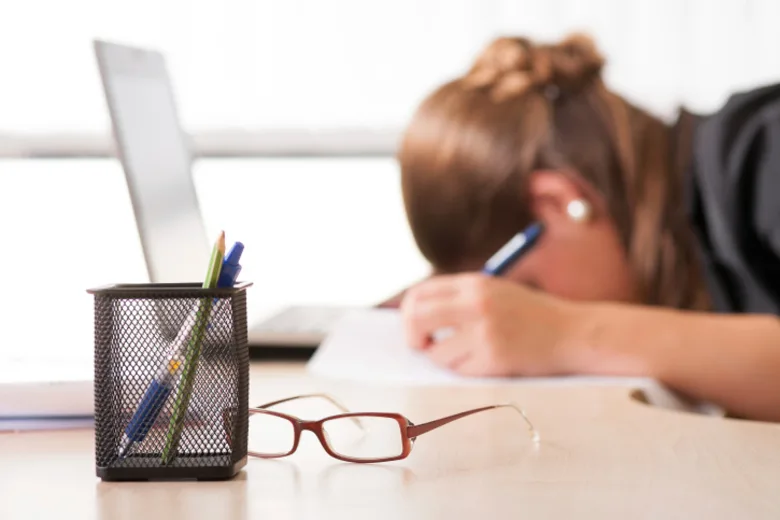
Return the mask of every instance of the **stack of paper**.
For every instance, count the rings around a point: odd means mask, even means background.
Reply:
[[[35,360],[29,358],[5,360],[0,364],[0,431],[11,431],[37,429],[63,429],[90,427],[94,424],[93,371],[90,360],[76,359],[57,359]]]

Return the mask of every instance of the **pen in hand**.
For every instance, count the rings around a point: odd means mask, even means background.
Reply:
[[[500,276],[506,273],[516,262],[530,251],[537,242],[544,229],[542,222],[534,222],[528,226],[522,231],[513,236],[510,240],[488,259],[481,270],[482,273],[489,276]],[[431,336],[430,341],[435,342],[440,341],[452,335],[454,331],[452,328],[443,328],[435,331]]]
[[[541,235],[543,230],[543,224],[536,222],[530,225],[520,232],[515,235],[490,258],[483,266],[482,273],[492,276],[500,276],[509,270],[519,259],[530,251]]]

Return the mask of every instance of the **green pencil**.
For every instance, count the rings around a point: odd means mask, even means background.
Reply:
[[[202,343],[214,298],[208,297],[200,300],[191,337],[186,352],[179,391],[173,404],[173,409],[166,437],[166,443],[162,453],[162,461],[164,465],[174,461],[182,431],[184,420],[191,396]],[[221,232],[213,248],[206,278],[202,287],[207,289],[216,288],[220,274],[225,251],[225,233]]]

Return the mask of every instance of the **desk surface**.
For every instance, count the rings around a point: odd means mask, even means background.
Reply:
[[[459,388],[405,388],[367,387],[306,377],[300,364],[253,365],[251,395],[255,405],[279,397],[317,391],[329,392],[355,411],[398,411],[417,423],[479,405],[515,401],[523,406],[541,434],[541,443],[535,447],[529,440],[517,415],[497,411],[456,422],[420,437],[408,460],[378,465],[347,464],[328,458],[312,435],[305,435],[298,453],[277,461],[252,459],[236,479],[226,482],[103,483],[95,477],[92,430],[0,434],[0,518],[164,519],[335,518],[408,519],[451,518],[660,518],[755,519],[780,517],[777,490],[780,486],[780,426],[707,417],[649,407],[632,400],[630,389],[615,387],[598,388],[510,386]]]

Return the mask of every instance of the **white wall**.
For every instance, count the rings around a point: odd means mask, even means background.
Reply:
[[[90,44],[94,37],[159,48],[167,54],[187,129],[196,131],[231,128],[266,129],[401,128],[420,99],[437,84],[462,72],[487,41],[500,34],[523,34],[553,40],[574,28],[591,31],[609,58],[607,78],[616,89],[662,115],[669,115],[681,101],[700,111],[714,109],[734,89],[779,79],[780,3],[774,0],[307,0],[70,0],[27,0],[23,2],[4,2],[0,8],[0,60],[3,80],[0,90],[0,131],[102,132],[109,127]]]

